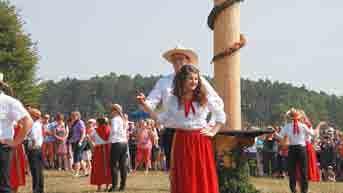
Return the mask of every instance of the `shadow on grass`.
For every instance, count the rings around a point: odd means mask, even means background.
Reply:
[[[169,193],[169,189],[159,188],[127,188],[124,193]],[[92,193],[94,192],[99,193],[103,193],[101,192],[96,192],[96,190],[83,190],[85,191],[81,191],[81,193]]]

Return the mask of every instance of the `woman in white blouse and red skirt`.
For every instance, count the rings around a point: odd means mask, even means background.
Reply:
[[[206,90],[201,81],[199,71],[195,66],[189,65],[184,65],[176,75],[174,79],[173,95],[168,98],[166,105],[166,111],[162,113],[157,114],[151,110],[145,102],[144,95],[136,96],[139,102],[148,113],[161,124],[173,125],[173,129],[177,127],[173,142],[171,168],[170,172],[171,178],[171,193],[219,193],[218,181],[211,139],[225,123],[226,117],[223,107],[212,100],[208,95]],[[208,124],[206,118],[210,111],[215,118],[216,123],[213,128],[208,128]]]
[[[111,184],[112,180],[110,164],[110,157],[111,145],[109,142],[110,133],[111,129],[108,122],[105,118],[97,118],[97,126],[91,135],[91,138],[94,143],[94,147],[92,157],[92,163],[90,180],[90,184],[97,185],[97,191],[100,192],[101,190],[101,186],[105,183],[107,191],[109,184]]]

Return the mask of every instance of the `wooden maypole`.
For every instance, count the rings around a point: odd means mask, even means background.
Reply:
[[[225,109],[228,119],[226,127],[223,129],[234,129],[241,130],[241,98],[240,75],[240,54],[238,50],[230,53],[229,49],[234,47],[235,43],[240,42],[240,8],[238,3],[234,3],[220,12],[219,11],[213,26],[214,38],[214,55],[219,57],[213,59],[214,67],[214,80],[217,91],[224,101]],[[215,6],[219,6],[225,2],[225,0],[215,0]],[[223,53],[227,52],[227,54]]]
[[[208,18],[208,24],[214,33],[214,56],[212,60],[214,64],[214,79],[216,90],[223,99],[227,116],[227,124],[221,132],[225,132],[235,130],[241,130],[241,102],[240,71],[240,56],[239,49],[245,45],[245,41],[244,36],[240,34],[240,11],[239,2],[243,0],[214,0],[214,6]],[[215,145],[218,162],[218,169],[220,192],[225,193],[238,192],[253,193],[258,192],[253,186],[249,184],[247,179],[249,175],[245,169],[246,163],[242,157],[243,147],[252,145],[253,141],[253,137],[236,137],[232,136],[218,135],[215,139]]]

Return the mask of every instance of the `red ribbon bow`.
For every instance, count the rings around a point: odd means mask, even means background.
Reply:
[[[195,109],[193,105],[193,100],[186,100],[184,101],[184,105],[185,117],[187,118],[189,114],[189,113],[191,109],[194,115],[195,113]]]
[[[298,121],[299,123],[298,119],[293,119],[293,133],[294,135],[298,135],[300,133],[299,126]]]

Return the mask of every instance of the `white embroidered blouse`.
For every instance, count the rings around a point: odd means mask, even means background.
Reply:
[[[183,105],[179,106],[178,103],[177,96],[171,95],[166,99],[165,106],[165,111],[158,115],[158,120],[161,124],[166,125],[172,128],[188,130],[195,130],[209,127],[206,119],[209,112],[210,112],[214,115],[215,121],[220,123],[225,124],[226,119],[226,115],[221,101],[218,105],[218,101],[212,97],[208,97],[208,102],[205,106],[201,106],[198,102],[193,102],[192,104],[194,108],[195,114],[191,109],[187,117],[185,114],[185,109]]]

